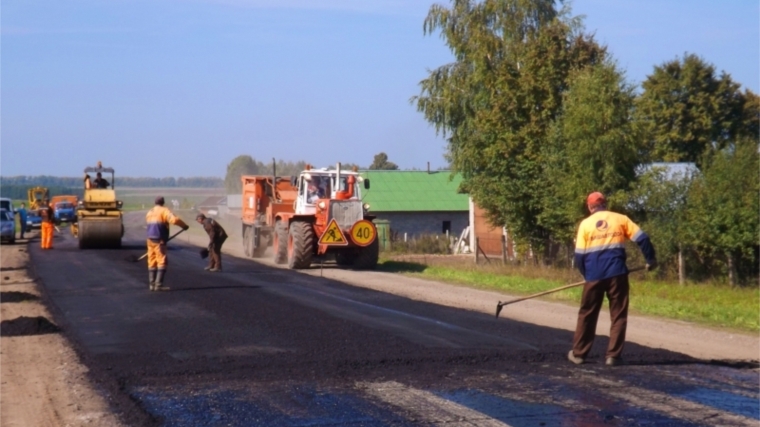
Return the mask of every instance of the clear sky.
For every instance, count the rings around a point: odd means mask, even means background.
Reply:
[[[368,166],[374,154],[382,151],[403,168],[444,167],[445,143],[409,102],[427,71],[452,60],[438,36],[423,37],[422,24],[431,0],[3,0],[1,9],[0,174],[78,176],[85,167],[101,160],[125,176],[224,176],[226,165],[238,154],[249,154],[258,159],[304,160],[322,167],[340,160]],[[696,53],[756,93],[760,84],[760,7],[757,0],[575,0],[573,14],[586,15],[586,28],[605,43],[633,83],[643,81],[654,66],[687,52]]]

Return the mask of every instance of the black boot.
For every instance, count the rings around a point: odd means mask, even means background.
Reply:
[[[166,291],[170,289],[170,288],[163,285],[163,281],[165,274],[166,270],[162,269],[157,270],[156,280],[153,289],[155,291]]]
[[[157,273],[157,269],[149,269],[149,290],[153,292],[156,280]]]

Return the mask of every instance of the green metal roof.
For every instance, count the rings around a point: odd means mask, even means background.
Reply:
[[[457,192],[459,186],[461,182],[461,176],[455,175],[452,179],[450,171],[398,171],[369,170],[359,172],[364,177],[370,179],[370,190],[363,190],[363,200],[371,205],[371,212],[445,211],[469,211],[469,199],[467,194],[461,194]]]

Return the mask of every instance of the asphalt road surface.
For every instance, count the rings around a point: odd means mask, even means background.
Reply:
[[[120,250],[80,250],[68,232],[55,240],[55,250],[45,252],[30,244],[32,260],[56,319],[90,371],[91,378],[109,398],[115,411],[129,424],[140,426],[625,426],[760,425],[757,367],[702,362],[676,353],[629,344],[625,355],[634,355],[632,365],[608,369],[599,360],[577,367],[565,361],[571,337],[569,332],[491,317],[485,314],[419,302],[225,255],[223,273],[205,273],[196,247],[173,241],[169,253],[168,292],[149,292],[145,261],[134,263],[127,259],[144,252],[142,214],[128,214],[125,247]],[[388,273],[388,281],[400,279]],[[596,345],[607,345],[604,337]]]

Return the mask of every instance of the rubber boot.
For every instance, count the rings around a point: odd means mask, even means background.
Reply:
[[[154,291],[157,273],[157,269],[149,269],[149,289],[150,291]]]
[[[153,289],[155,291],[166,291],[170,289],[170,288],[163,285],[163,281],[165,274],[166,270],[162,269],[158,269],[155,282]]]

